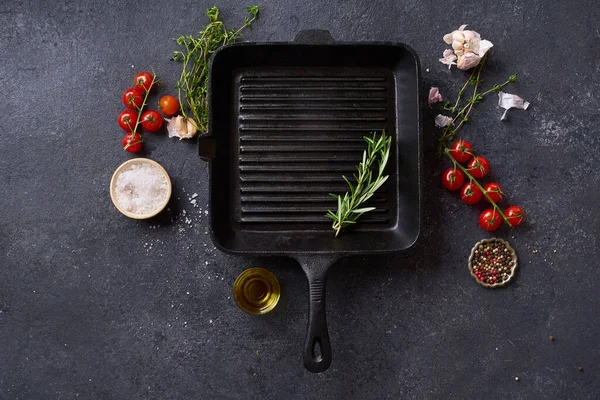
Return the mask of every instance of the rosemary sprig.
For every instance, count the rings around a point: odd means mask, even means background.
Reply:
[[[174,51],[171,60],[182,62],[182,72],[176,86],[183,117],[188,118],[186,107],[192,115],[200,132],[204,133],[208,131],[208,77],[210,56],[220,47],[233,42],[242,36],[242,30],[250,26],[258,17],[260,6],[246,6],[249,15],[245,17],[243,25],[237,29],[227,29],[220,17],[218,8],[214,6],[206,11],[209,22],[196,37],[192,35],[181,36],[175,40],[177,44],[184,47],[184,51]]]
[[[363,204],[387,181],[388,175],[384,176],[383,173],[389,158],[391,146],[391,137],[387,136],[384,130],[378,139],[376,133],[373,133],[373,138],[365,136],[364,139],[368,144],[368,148],[363,153],[362,161],[357,167],[357,174],[354,174],[355,184],[353,184],[347,177],[343,176],[349,187],[350,191],[345,193],[343,196],[335,194],[329,194],[338,200],[338,206],[336,213],[328,209],[327,216],[333,220],[332,228],[334,228],[336,238],[342,229],[349,225],[354,224],[361,215],[375,209],[375,207],[368,207],[358,208]],[[374,180],[372,167],[376,160],[378,161],[377,177]]]

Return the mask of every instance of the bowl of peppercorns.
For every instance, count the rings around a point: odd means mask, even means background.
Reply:
[[[497,238],[480,240],[472,249],[468,264],[470,273],[475,279],[477,283],[485,287],[492,288],[502,287],[508,283],[513,277],[515,273],[517,265],[517,256],[514,250],[507,241]]]

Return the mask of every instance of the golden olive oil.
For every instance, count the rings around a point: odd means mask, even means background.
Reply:
[[[244,311],[250,314],[257,315],[266,314],[273,310],[279,301],[280,295],[280,286],[278,281],[274,275],[268,270],[261,268],[251,268],[242,272],[237,278],[233,286],[233,296],[238,306]]]

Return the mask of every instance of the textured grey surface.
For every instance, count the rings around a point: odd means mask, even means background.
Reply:
[[[207,167],[196,157],[194,142],[174,142],[162,134],[148,137],[147,154],[170,172],[175,187],[170,213],[156,221],[142,222],[125,219],[112,207],[107,190],[112,171],[129,156],[120,148],[121,131],[114,120],[121,109],[120,96],[136,72],[153,67],[165,80],[164,94],[175,82],[179,66],[169,61],[174,36],[200,30],[208,1],[146,2],[1,2],[0,16],[0,87],[3,97],[0,140],[0,399],[158,399],[213,398],[217,399],[284,398],[378,399],[383,398],[594,399],[600,397],[598,295],[598,178],[600,63],[600,8],[596,1],[559,1],[418,2],[265,1],[260,20],[246,38],[255,41],[288,41],[301,29],[325,28],[338,40],[402,41],[414,47],[421,57],[425,91],[431,84],[439,85],[443,94],[455,93],[465,74],[447,70],[436,61],[445,47],[440,36],[465,22],[495,43],[489,62],[488,84],[519,71],[521,80],[507,90],[532,101],[528,112],[514,111],[504,123],[492,97],[479,106],[463,134],[491,161],[493,176],[505,187],[512,202],[526,208],[528,223],[519,229],[498,231],[518,251],[521,268],[516,281],[504,290],[487,290],[475,284],[465,268],[470,247],[485,235],[477,225],[478,208],[469,208],[438,184],[443,163],[436,158],[432,112],[425,111],[425,194],[422,235],[417,245],[407,253],[391,257],[352,258],[338,262],[328,283],[328,316],[334,359],[331,370],[317,376],[302,369],[301,356],[307,317],[307,286],[301,270],[291,260],[238,258],[218,253],[209,241],[206,214]],[[279,277],[284,296],[273,314],[259,319],[240,312],[229,296],[234,277],[249,266],[266,266]],[[224,0],[220,4],[226,21],[239,24],[243,6]],[[197,191],[203,212],[193,208],[187,197]]]

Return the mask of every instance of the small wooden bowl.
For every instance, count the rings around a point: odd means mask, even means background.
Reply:
[[[134,158],[123,163],[116,169],[112,176],[110,184],[110,195],[113,203],[118,210],[124,215],[130,218],[140,220],[152,218],[162,211],[167,205],[172,193],[172,185],[167,171],[158,163],[147,158]],[[164,202],[155,210],[147,214],[138,214],[130,212],[124,209],[118,204],[115,193],[116,179],[121,172],[132,164],[146,164],[158,168],[164,175],[166,179],[168,188],[167,191],[167,195]]]
[[[517,264],[518,259],[515,251],[508,242],[502,239],[498,238],[492,238],[488,239],[484,239],[475,244],[471,251],[468,263],[469,273],[475,280],[479,285],[489,288],[496,288],[504,286],[510,282],[514,276],[516,272]],[[507,279],[498,283],[490,284],[480,281],[477,277],[473,272],[472,265],[473,260],[475,256],[475,251],[479,245],[485,245],[494,242],[499,242],[506,246],[511,256],[510,267],[510,271],[509,275]]]

